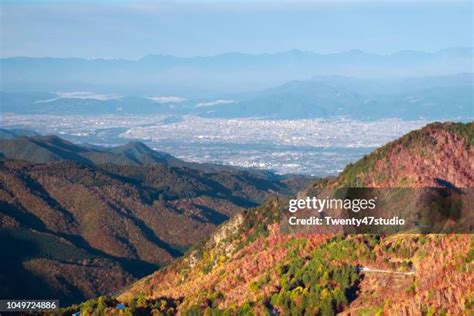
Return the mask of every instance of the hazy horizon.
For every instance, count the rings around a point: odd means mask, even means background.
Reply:
[[[116,60],[137,61],[149,57],[171,57],[179,59],[208,58],[230,55],[262,56],[267,55],[272,56],[293,53],[298,53],[323,56],[332,55],[336,55],[354,53],[359,53],[376,56],[387,57],[403,53],[411,53],[434,54],[445,51],[456,50],[474,50],[474,46],[454,46],[450,47],[443,47],[438,49],[432,50],[402,49],[384,53],[380,53],[363,50],[365,49],[355,48],[338,51],[324,52],[307,50],[303,50],[296,48],[286,50],[271,52],[254,52],[230,51],[206,55],[199,55],[181,56],[170,54],[166,54],[158,52],[151,52],[145,53],[141,56],[136,58],[112,57],[89,57],[67,56],[57,56],[55,57],[47,55],[41,56],[17,55],[13,56],[1,56],[0,59],[26,58],[39,59],[43,58],[62,59],[74,59],[97,60]]]
[[[170,55],[179,57],[210,56],[232,53],[255,54],[276,53],[294,50],[324,54],[361,50],[369,53],[385,55],[407,50],[434,52],[447,48],[472,46],[472,1],[383,1],[379,2],[354,0],[329,2],[325,1],[290,2],[286,1],[232,1],[228,2],[202,1],[171,2],[167,1],[113,1],[98,3],[87,1],[64,2],[47,0],[43,1],[1,1],[1,46],[0,57],[5,58],[14,56],[77,58],[138,59],[148,55]]]

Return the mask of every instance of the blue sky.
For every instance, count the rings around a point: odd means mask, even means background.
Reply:
[[[1,0],[1,56],[38,56],[104,58],[139,58],[148,54],[168,54],[180,56],[213,55],[227,52],[270,53],[295,49],[325,53],[355,49],[384,54],[407,49],[430,51],[459,46],[472,46],[473,38],[473,1],[412,1],[406,0],[364,1],[308,1],[304,2],[286,1],[207,1],[101,1],[99,5],[94,1],[17,1]]]

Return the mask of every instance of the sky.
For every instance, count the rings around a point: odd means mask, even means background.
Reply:
[[[25,56],[43,57],[120,58],[137,59],[149,54],[166,54],[180,56],[194,56],[213,55],[230,52],[252,53],[256,54],[280,52],[294,49],[324,53],[338,52],[356,49],[374,53],[387,54],[402,50],[436,51],[447,47],[473,46],[473,1],[443,0],[432,1],[388,0],[371,1],[367,0],[327,1],[315,0],[302,2],[285,0],[279,1],[264,0],[218,1],[100,1],[86,0],[82,1],[0,0],[1,12],[0,57]]]

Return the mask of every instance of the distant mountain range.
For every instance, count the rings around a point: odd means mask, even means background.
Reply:
[[[250,93],[235,94],[227,98],[222,95],[212,98],[187,99],[182,97],[121,97],[82,92],[72,92],[66,93],[0,92],[1,111],[5,113],[66,115],[79,114],[89,115],[108,114],[124,115],[129,114],[162,114],[179,116],[186,115],[227,118],[248,117],[283,119],[322,118],[344,117],[356,119],[372,119],[389,118],[443,120],[449,119],[458,120],[468,120],[473,117],[474,84],[472,72],[452,75],[427,77],[365,79],[350,77],[331,76],[327,77],[316,77],[310,80],[293,81],[268,89]]]
[[[134,142],[118,147],[106,148],[91,146],[80,146],[63,140],[55,136],[20,136],[31,131],[19,131],[17,138],[0,140],[0,250],[10,255],[0,262],[0,297],[58,297],[64,305],[99,295],[113,292],[181,255],[192,245],[209,235],[218,224],[246,208],[258,205],[270,196],[294,192],[307,184],[309,179],[302,177],[281,177],[271,173],[213,165],[189,164],[164,153],[153,151],[142,143]],[[1,130],[0,134],[10,138],[11,134]]]
[[[360,119],[396,118],[407,119],[468,119],[474,117],[474,87],[473,74],[464,74],[436,77],[399,79],[359,79],[347,77],[333,77],[315,78],[311,80],[290,82],[280,86],[262,91],[243,98],[234,104],[218,105],[206,108],[207,112],[200,114],[215,117],[262,117],[282,119],[324,118],[333,117],[344,117]]]
[[[1,99],[0,111],[4,113],[7,112],[14,113],[51,114],[59,115],[70,114],[93,114],[97,115],[104,114],[163,114],[182,113],[181,108],[176,108],[174,104],[165,104],[156,102],[145,97],[138,97],[102,98],[92,95],[88,95],[80,98],[73,96],[58,97],[56,93],[42,92],[0,92],[0,101]]]
[[[186,58],[162,55],[150,55],[138,60],[111,59],[43,58],[16,57],[0,59],[2,71],[2,90],[9,91],[99,91],[103,93],[120,91],[126,95],[177,95],[189,98],[208,96],[212,97],[218,94],[261,90],[294,80],[303,80],[318,76],[334,75],[377,78],[388,77],[434,76],[466,72],[472,72],[473,50],[470,46],[440,50],[436,52],[402,51],[386,55],[371,54],[358,50],[328,54],[321,54],[296,50],[272,54],[255,54],[231,53],[212,56]]]

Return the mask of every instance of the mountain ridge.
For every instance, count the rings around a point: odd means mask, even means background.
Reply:
[[[166,153],[153,150],[140,141],[131,141],[125,144],[114,147],[109,147],[91,146],[86,144],[81,146],[62,139],[54,135],[40,136],[21,136],[10,139],[0,139],[0,151],[5,158],[14,159],[20,159],[40,163],[62,160],[71,160],[79,162],[91,164],[112,163],[137,165],[149,163],[163,163],[172,165],[185,164],[184,162]]]
[[[194,247],[183,258],[128,287],[117,297],[118,301],[125,302],[131,311],[157,311],[173,313],[250,313],[331,315],[339,312],[344,315],[361,314],[434,313],[442,311],[457,314],[469,313],[472,308],[471,289],[474,241],[468,234],[440,235],[395,235],[391,236],[363,235],[338,236],[329,234],[295,235],[281,233],[279,227],[280,214],[285,208],[285,200],[273,199],[260,207],[237,215],[219,227],[213,237]],[[446,174],[448,180],[458,185],[474,187],[472,176],[474,151],[472,145],[474,126],[472,122],[467,124],[455,123],[433,123],[386,145],[346,168],[337,179],[316,181],[314,187],[336,187],[352,184],[361,186],[386,187],[387,181],[372,175],[380,169],[368,167],[367,162],[380,161],[392,153],[400,153],[400,158],[405,157],[403,151],[398,151],[400,145],[417,150],[412,152],[420,165],[436,163],[441,159],[454,159],[452,172]],[[389,275],[364,273],[357,269],[360,265],[404,272],[413,267],[415,274],[395,278]],[[443,186],[435,180],[439,175],[427,173],[416,182],[397,183],[401,187]],[[470,163],[470,174],[456,168],[461,160]],[[464,154],[451,156],[439,155],[459,147]],[[166,310],[151,304],[159,300],[171,302]],[[96,309],[96,300],[81,306],[83,311]],[[424,149],[433,156],[424,156],[418,149]],[[300,199],[311,192],[297,194]],[[437,141],[449,139],[449,144]],[[392,297],[398,297],[395,305]],[[114,311],[112,303],[108,309]],[[70,310],[78,310],[77,305]],[[366,181],[347,181],[353,179]]]
[[[351,75],[363,77],[392,76],[396,77],[414,75],[421,73],[435,75],[456,73],[469,69],[472,62],[472,47],[459,50],[447,50],[423,54],[409,53],[383,55],[364,53],[356,51],[328,54],[322,54],[294,51],[272,54],[227,54],[203,57],[191,57],[155,56],[132,61],[128,60],[31,58],[14,58],[0,59],[4,75],[3,90],[22,91],[28,90],[61,91],[68,89],[75,89],[81,91],[87,91],[94,87],[100,87],[105,90],[135,91],[154,92],[158,84],[161,91],[171,95],[181,92],[187,97],[198,94],[207,95],[212,91],[217,92],[253,91],[270,87],[292,80],[305,79],[318,75]]]
[[[343,117],[362,120],[374,120],[382,118],[400,118],[410,120],[423,118],[428,119],[451,119],[473,115],[472,110],[472,97],[474,89],[472,72],[454,75],[428,78],[390,79],[373,80],[338,76],[324,77],[318,77],[308,80],[294,80],[278,86],[251,94],[239,100],[233,104],[220,105],[207,108],[208,113],[200,114],[205,116],[230,118],[237,117],[259,117],[275,119],[293,119]]]
[[[0,143],[17,144],[8,155],[2,146],[0,151],[10,157],[13,152],[19,158],[36,161],[14,160],[7,157],[0,158],[0,233],[3,251],[10,253],[9,259],[1,262],[0,293],[5,297],[24,297],[40,295],[60,298],[64,305],[99,295],[112,292],[162,265],[166,265],[197,241],[208,236],[215,227],[233,214],[255,205],[274,194],[287,194],[308,181],[302,178],[290,182],[287,178],[256,171],[185,163],[168,155],[161,155],[139,142],[115,148],[98,150],[76,145],[54,136],[17,137]],[[144,154],[159,155],[159,161],[136,160],[126,156]],[[40,148],[41,159],[34,159],[38,152],[24,147],[25,141],[33,141],[35,146]],[[18,279],[24,286],[18,286]]]
[[[0,59],[10,59],[14,60],[23,59],[70,60],[107,61],[113,62],[118,61],[129,61],[131,62],[149,58],[159,58],[182,59],[184,60],[198,58],[213,58],[225,56],[233,56],[237,55],[250,56],[267,56],[282,55],[301,54],[329,56],[333,55],[356,54],[367,54],[373,56],[390,56],[404,54],[425,54],[429,55],[440,54],[458,54],[470,56],[473,52],[474,48],[469,46],[458,46],[456,47],[448,47],[433,51],[411,50],[409,49],[396,51],[384,54],[369,52],[359,49],[354,49],[336,52],[326,53],[319,53],[315,51],[310,51],[295,49],[271,53],[256,53],[234,52],[227,52],[211,55],[185,57],[166,54],[148,54],[138,59],[116,58],[94,58],[72,57],[43,57],[21,56],[1,57]]]
[[[177,118],[187,115],[194,115],[215,118],[264,118],[275,119],[338,118],[343,117],[359,120],[374,120],[388,118],[398,118],[408,120],[424,119],[429,120],[448,120],[471,119],[474,115],[472,111],[472,97],[474,92],[473,75],[464,71],[456,74],[419,77],[362,78],[343,76],[316,76],[312,75],[307,78],[299,78],[250,92],[238,93],[215,93],[211,96],[201,95],[187,98],[181,94],[166,97],[163,91],[156,98],[156,91],[152,94],[135,92],[130,96],[119,96],[114,93],[70,92],[50,93],[46,96],[41,93],[14,92],[0,91],[3,113],[64,115],[85,114],[143,115],[147,114],[166,115]]]

